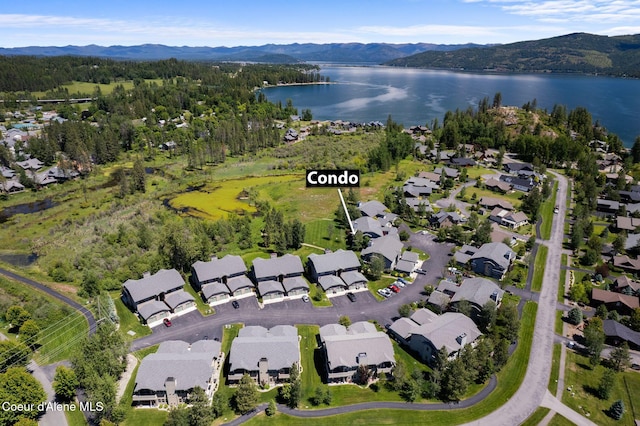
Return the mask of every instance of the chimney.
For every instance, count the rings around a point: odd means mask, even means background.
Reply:
[[[148,271],[147,271],[143,273],[143,278],[147,278],[151,276],[151,273]]]
[[[467,337],[466,333],[463,333],[457,337],[456,340],[460,345],[462,347],[464,347],[466,345],[467,341]]]

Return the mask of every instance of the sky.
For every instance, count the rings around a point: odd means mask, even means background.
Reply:
[[[178,46],[254,46],[267,44],[361,42],[461,44],[466,43],[504,43],[545,38],[576,32],[585,32],[609,36],[640,33],[640,0],[566,0],[544,1],[516,0],[339,0],[304,1],[278,0],[190,0],[186,1],[146,0],[110,0],[97,2],[60,0],[30,0],[26,2],[12,2],[0,9],[0,47],[88,45],[95,44],[104,46],[117,45],[129,46],[150,43]]]

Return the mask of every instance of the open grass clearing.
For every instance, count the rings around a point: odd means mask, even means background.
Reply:
[[[544,245],[539,245],[538,248],[534,265],[534,272],[532,282],[532,291],[541,291],[543,279],[543,272],[546,264],[548,252],[548,247]]]
[[[600,364],[591,370],[588,358],[573,351],[567,351],[565,377],[565,389],[571,388],[571,392],[564,390],[562,402],[577,412],[585,416],[589,413],[589,419],[599,425],[633,424],[632,402],[631,398],[637,399],[637,393],[640,389],[640,376],[637,372],[631,371],[617,374],[614,387],[608,400],[602,400],[595,396],[595,391],[598,387],[605,367]],[[615,421],[604,413],[616,399],[621,399],[625,406],[625,413],[620,421]]]
[[[553,185],[550,198],[543,202],[540,208],[540,215],[542,218],[541,230],[541,234],[540,238],[547,240],[550,238],[551,233],[551,229],[554,217],[553,211],[556,205],[556,196],[558,185],[557,180]]]
[[[540,423],[550,411],[550,409],[545,407],[540,407],[519,426],[536,426],[540,424]]]
[[[118,297],[113,299],[120,322],[120,329],[125,337],[125,338],[131,340],[151,334],[151,329],[147,326],[142,324],[136,315],[131,312],[124,304],[120,298]],[[130,332],[131,331],[136,334],[132,335],[128,332]]]
[[[345,249],[345,230],[338,227],[335,221],[333,219],[326,218],[328,219],[320,219],[307,223],[305,226],[306,231],[305,236],[305,243],[324,248],[330,249],[334,251],[341,248]]]
[[[553,351],[551,371],[548,386],[549,391],[555,396],[557,391],[559,374],[560,366],[560,360],[562,348],[562,344],[554,344]]]
[[[249,204],[249,200],[242,197],[245,190],[254,189],[261,193],[269,191],[273,192],[273,188],[267,188],[283,182],[289,182],[296,181],[296,187],[304,185],[304,179],[299,175],[277,175],[273,176],[249,177],[242,179],[237,179],[215,182],[197,190],[185,192],[170,200],[170,206],[181,211],[187,209],[189,215],[209,219],[218,219],[226,217],[229,213],[250,214],[256,211],[255,206]],[[272,193],[270,199],[278,198]]]

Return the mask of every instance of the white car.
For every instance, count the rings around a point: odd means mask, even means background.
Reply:
[[[378,294],[386,298],[390,296],[391,294],[391,293],[388,289],[384,288],[382,289],[378,289]]]
[[[301,298],[303,302],[308,303],[310,300],[308,295],[303,295],[302,298]]]
[[[404,288],[405,286],[406,285],[402,282],[398,280],[399,281],[395,281],[394,284],[395,285],[399,287]]]

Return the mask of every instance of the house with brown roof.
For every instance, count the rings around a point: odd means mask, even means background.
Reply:
[[[640,307],[639,297],[635,296],[632,296],[620,293],[608,291],[596,288],[595,287],[592,291],[591,299],[594,306],[598,306],[604,304],[609,311],[614,310],[623,315],[630,315],[633,311],[635,309]]]
[[[614,266],[622,269],[628,272],[635,273],[640,271],[640,259],[635,259],[630,257],[626,255],[618,255],[612,257],[612,262]]]
[[[494,209],[495,207],[499,207],[506,210],[514,210],[513,206],[510,202],[500,198],[488,197],[482,197],[479,204],[483,207],[489,209]]]
[[[499,207],[495,207],[491,212],[489,216],[489,219],[501,225],[511,228],[516,229],[529,223],[528,217],[525,213],[521,212],[515,212],[503,209]]]
[[[491,178],[485,182],[485,187],[490,190],[496,192],[502,193],[506,193],[511,190],[511,185],[506,182],[501,181],[493,178]]]
[[[616,216],[616,228],[621,231],[627,231],[632,233],[636,233],[638,228],[640,225],[640,218],[629,217],[621,216]]]

